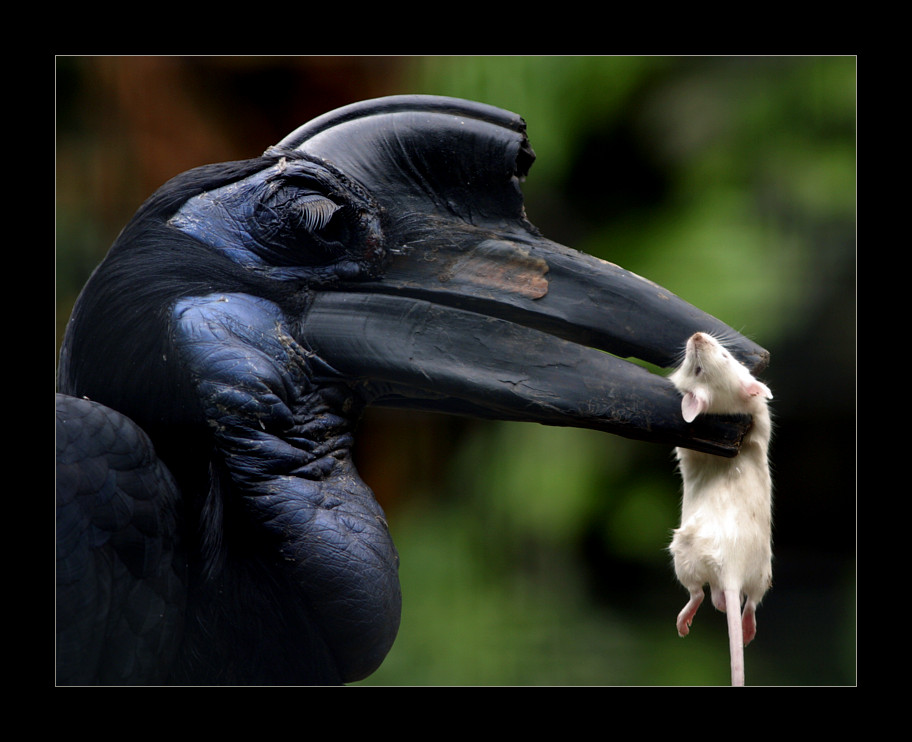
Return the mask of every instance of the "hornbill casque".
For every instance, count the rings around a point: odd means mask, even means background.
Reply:
[[[637,439],[733,456],[751,421],[741,418],[709,418],[685,425],[672,384],[627,358],[670,367],[697,329],[725,337],[737,357],[755,372],[767,364],[767,351],[649,280],[546,239],[526,218],[520,184],[535,159],[521,117],[485,104],[433,96],[394,96],[349,105],[306,123],[256,159],[200,167],[173,178],[140,207],[80,293],[66,331],[57,372],[57,683],[62,684],[336,684],[364,679],[380,665],[397,636],[401,603],[397,555],[384,514],[352,464],[353,435],[365,405],[387,405],[488,418],[590,428]]]

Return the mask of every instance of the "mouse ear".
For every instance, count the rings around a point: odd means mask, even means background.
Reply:
[[[763,383],[751,377],[748,381],[742,383],[741,390],[742,398],[747,399],[757,396],[763,396],[771,400],[773,397],[771,390]]]
[[[693,421],[696,417],[707,409],[708,405],[708,400],[705,391],[699,389],[694,391],[685,393],[682,400],[682,414],[685,421],[689,423]]]

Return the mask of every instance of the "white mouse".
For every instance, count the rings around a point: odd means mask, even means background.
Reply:
[[[677,618],[678,634],[686,636],[704,596],[704,585],[709,583],[713,605],[727,615],[730,648],[732,685],[744,685],[744,647],[756,636],[756,608],[772,583],[771,519],[772,489],[768,452],[772,426],[767,401],[773,397],[768,387],[759,381],[712,336],[699,332],[688,338],[683,363],[668,377],[682,395],[682,417],[690,423],[700,414],[749,414],[754,419],[737,456],[728,458],[677,447],[676,453],[683,482],[681,526],[675,530],[669,549],[674,558],[675,575],[691,596]]]

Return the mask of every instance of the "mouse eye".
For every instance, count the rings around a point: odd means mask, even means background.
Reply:
[[[697,376],[701,375],[703,370],[701,366],[697,366],[694,372],[696,376]]]

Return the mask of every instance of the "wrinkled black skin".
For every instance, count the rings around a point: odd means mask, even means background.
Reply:
[[[593,347],[662,364],[673,360],[689,334],[698,330],[731,334],[733,352],[753,368],[766,362],[766,351],[662,289],[618,268],[544,240],[525,218],[519,185],[533,159],[521,118],[468,102],[415,96],[370,102],[316,119],[259,158],[198,168],[172,179],[145,203],[117,240],[77,300],[62,348],[58,384],[58,524],[58,683],[337,684],[364,678],[379,666],[395,639],[401,612],[397,557],[383,513],[351,464],[354,429],[365,404],[382,403],[494,418],[585,427],[733,456],[750,420],[683,422],[671,383]]]

